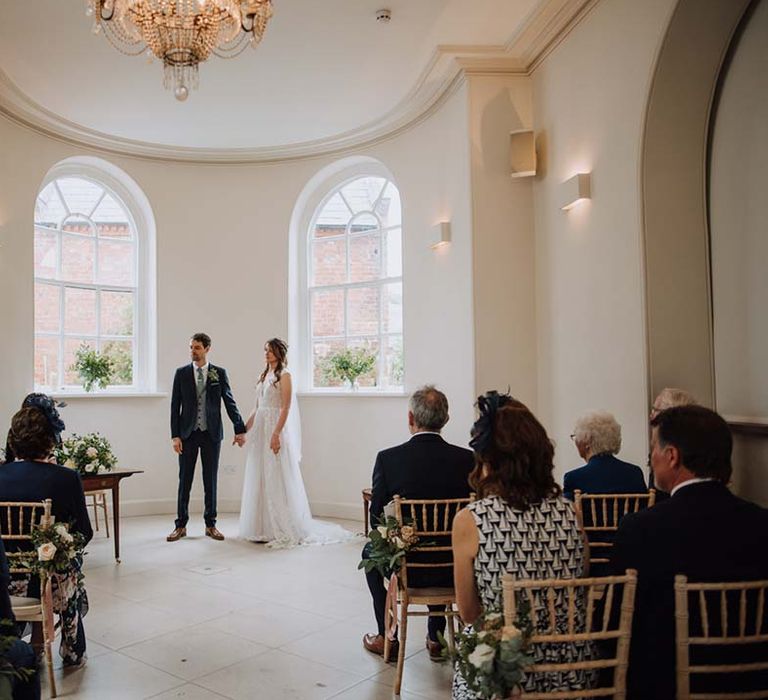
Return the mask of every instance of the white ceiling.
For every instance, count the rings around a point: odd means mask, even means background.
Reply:
[[[0,69],[26,99],[61,120],[112,137],[166,146],[202,149],[248,149],[271,148],[335,138],[374,124],[400,107],[410,97],[439,45],[505,45],[543,0],[274,0],[274,14],[261,45],[232,60],[213,58],[200,67],[200,90],[192,91],[186,103],[179,103],[162,85],[162,65],[142,57],[128,57],[117,52],[103,35],[91,34],[91,20],[84,15],[84,0],[0,0]],[[375,10],[390,7],[393,19],[387,24],[377,23]]]

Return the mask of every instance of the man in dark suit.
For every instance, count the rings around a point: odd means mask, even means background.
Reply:
[[[564,481],[564,493],[570,499],[576,488],[586,493],[599,494],[622,493],[639,493],[647,491],[642,471],[639,466],[622,461],[615,457],[621,448],[621,427],[612,414],[603,411],[586,414],[577,420],[572,437],[581,458],[587,461],[585,465],[565,473]]]
[[[223,540],[224,536],[216,527],[217,510],[216,505],[217,477],[221,444],[223,437],[221,410],[222,401],[234,427],[235,437],[234,442],[240,446],[244,445],[246,429],[232,394],[225,369],[211,364],[206,359],[212,343],[210,337],[204,333],[197,333],[190,339],[190,354],[192,362],[176,370],[173,385],[171,404],[171,428],[173,449],[179,456],[179,478],[177,514],[174,531],[166,538],[170,543],[186,536],[189,499],[198,452],[201,458],[205,498],[204,505],[205,535],[216,540]]]
[[[732,439],[728,426],[718,414],[701,406],[681,406],[662,411],[652,419],[651,464],[657,485],[672,497],[648,510],[625,516],[614,542],[612,566],[617,574],[631,567],[638,570],[638,585],[630,652],[628,696],[631,700],[675,700],[675,640],[673,583],[675,574],[683,574],[695,582],[764,579],[768,577],[768,511],[731,494],[726,485],[730,479]],[[713,690],[714,678],[706,680],[708,690]],[[726,683],[732,691],[736,682],[732,677]]]
[[[468,476],[474,465],[474,457],[470,450],[449,444],[441,437],[440,432],[448,420],[448,403],[444,394],[431,386],[424,386],[411,396],[408,414],[408,424],[412,437],[408,442],[379,452],[374,466],[372,480],[371,521],[375,524],[382,517],[385,505],[398,495],[404,498],[425,499],[463,498],[469,496]],[[378,633],[364,635],[363,644],[367,650],[377,654],[384,654],[384,617],[386,594],[381,574],[374,570],[366,574],[367,583],[372,596]],[[446,624],[445,617],[429,617],[427,643],[431,658],[440,659],[440,646],[437,633],[444,631]],[[409,575],[409,586],[453,586],[451,574],[438,569],[439,577]],[[367,546],[363,551],[363,558],[367,556]]]

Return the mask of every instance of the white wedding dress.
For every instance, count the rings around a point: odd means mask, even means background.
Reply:
[[[247,434],[246,447],[247,452],[239,527],[239,538],[259,542],[266,542],[272,547],[285,548],[305,544],[328,544],[351,540],[356,536],[339,525],[313,520],[299,466],[301,440],[298,407],[293,397],[287,420],[280,434],[281,447],[276,455],[270,448],[270,440],[279,418],[281,405],[280,389],[274,385],[275,375],[269,371],[264,381],[257,383],[254,422]],[[283,372],[283,378],[289,373]]]

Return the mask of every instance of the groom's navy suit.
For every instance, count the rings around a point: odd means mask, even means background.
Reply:
[[[245,427],[231,391],[226,370],[212,364],[208,364],[207,379],[199,396],[198,385],[195,375],[196,368],[190,363],[176,370],[173,385],[171,404],[171,433],[173,438],[180,438],[182,442],[182,452],[179,456],[179,483],[176,528],[186,527],[188,519],[188,505],[198,452],[201,456],[205,497],[204,519],[206,527],[214,527],[216,523],[216,495],[218,464],[223,431],[221,413],[222,401],[233,425],[235,434],[245,433]],[[204,413],[201,420],[198,409],[200,405]]]

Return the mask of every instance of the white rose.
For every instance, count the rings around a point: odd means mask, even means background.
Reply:
[[[387,536],[388,531],[386,526],[384,525],[380,525],[376,527],[379,533],[380,533],[382,537],[386,538]]]
[[[468,661],[476,668],[480,669],[484,666],[492,662],[495,655],[495,650],[490,646],[486,644],[480,644],[468,655]]]
[[[87,470],[96,473],[98,472],[99,464],[98,460],[92,460],[87,466]]]
[[[398,549],[403,549],[405,548],[405,544],[403,540],[399,537],[394,537],[394,542]]]
[[[74,460],[72,458],[68,458],[65,462],[63,466],[74,469],[76,468],[76,464]]]
[[[39,561],[51,561],[53,558],[57,549],[53,543],[48,542],[41,545],[37,548],[38,556]]]
[[[95,447],[91,446],[86,451],[86,455],[89,457],[93,458],[98,456],[98,451]]]
[[[73,542],[73,537],[68,531],[66,525],[60,523],[55,526],[55,530],[60,537],[64,542],[69,543]]]

